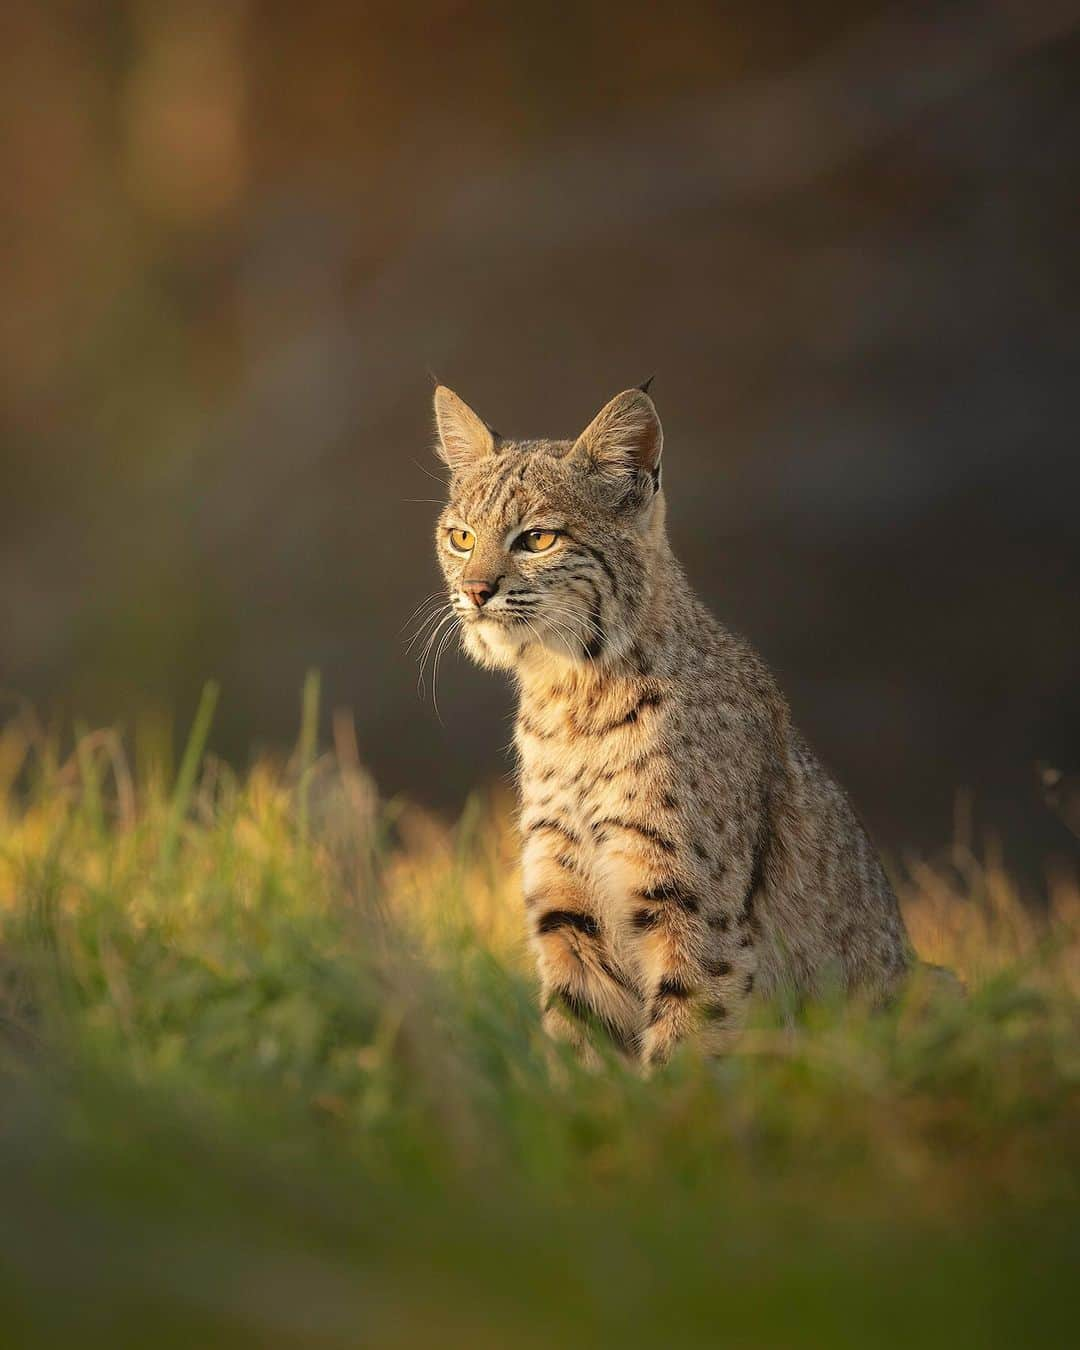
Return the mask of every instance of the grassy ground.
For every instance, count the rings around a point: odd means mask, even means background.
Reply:
[[[177,1347],[846,1346],[1064,1346],[1076,1336],[1080,1183],[1080,891],[1059,877],[1042,909],[1023,904],[1001,866],[958,843],[946,858],[908,871],[904,908],[920,954],[958,969],[970,987],[964,1002],[919,986],[894,1011],[872,1018],[853,1008],[758,1009],[740,1054],[708,1064],[688,1052],[648,1084],[613,1063],[600,1075],[552,1064],[537,1027],[505,803],[477,800],[453,830],[375,796],[341,722],[332,755],[316,757],[312,686],[298,753],[239,777],[201,753],[211,710],[208,697],[177,771],[144,746],[133,771],[111,734],[83,735],[67,759],[23,717],[0,735],[0,1343]]]

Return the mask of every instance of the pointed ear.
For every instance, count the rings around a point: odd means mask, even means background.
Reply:
[[[599,468],[615,472],[640,472],[650,474],[656,480],[663,444],[662,426],[651,398],[643,389],[629,389],[619,394],[600,411],[575,443],[572,453],[586,456]]]
[[[454,471],[496,452],[499,438],[468,405],[446,386],[439,385],[434,392],[434,408],[438,434],[437,454]]]

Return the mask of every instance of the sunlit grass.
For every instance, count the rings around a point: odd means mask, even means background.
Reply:
[[[0,733],[0,1294],[26,1344],[62,1341],[73,1332],[110,1344],[334,1345],[783,1344],[1062,1344],[1072,1302],[1080,1153],[1080,897],[1074,877],[1054,876],[1044,897],[1023,895],[1000,857],[978,856],[963,837],[939,859],[909,865],[900,892],[919,954],[962,975],[966,999],[925,978],[884,1015],[837,1003],[792,1010],[759,1007],[738,1053],[712,1064],[687,1051],[648,1084],[614,1061],[594,1075],[554,1058],[539,1031],[517,887],[510,802],[479,794],[454,826],[379,796],[358,758],[348,719],[335,718],[331,750],[316,745],[318,684],[309,681],[297,753],[238,773],[205,753],[215,694],[208,691],[175,774],[149,749],[133,771],[117,734],[85,731],[68,747],[23,715]]]

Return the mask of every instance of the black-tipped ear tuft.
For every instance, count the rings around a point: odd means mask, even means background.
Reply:
[[[656,377],[654,373],[641,384],[637,387],[642,393],[649,394],[650,388]]]

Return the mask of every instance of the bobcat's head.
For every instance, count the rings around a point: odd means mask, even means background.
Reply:
[[[436,548],[466,652],[484,667],[512,667],[540,648],[576,663],[600,663],[628,649],[639,621],[653,559],[664,538],[660,467],[663,433],[653,402],[643,389],[625,390],[609,402],[576,440],[506,440],[497,434],[452,391],[442,385],[434,391],[439,454],[451,471],[448,501],[436,528]]]

